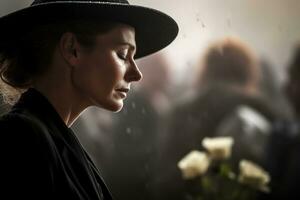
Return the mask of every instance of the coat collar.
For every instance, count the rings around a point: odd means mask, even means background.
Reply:
[[[11,112],[21,113],[32,116],[37,119],[51,131],[51,135],[55,138],[59,146],[63,147],[67,147],[70,151],[74,151],[73,145],[79,145],[82,147],[76,136],[73,132],[64,122],[53,106],[45,96],[37,90],[33,88],[31,88],[24,92],[21,96],[19,100],[12,108]],[[77,152],[72,152],[75,154]]]
[[[45,96],[37,90],[33,88],[29,88],[27,91],[22,94],[18,102],[12,107],[12,111],[16,111],[25,109],[34,114],[43,122],[47,125],[50,121],[51,122],[55,123],[60,128],[65,129],[69,129],[64,122],[53,106]]]

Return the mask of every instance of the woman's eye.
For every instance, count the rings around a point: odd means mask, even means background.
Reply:
[[[118,54],[118,57],[123,60],[126,60],[126,55],[122,54]]]
[[[120,59],[125,60],[127,59],[127,51],[123,51],[121,52],[120,52],[117,54]]]

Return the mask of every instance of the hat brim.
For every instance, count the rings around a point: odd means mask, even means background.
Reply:
[[[0,25],[2,28],[0,35],[0,42],[19,35],[28,31],[34,27],[52,22],[81,19],[94,20],[103,20],[114,21],[127,24],[135,28],[137,50],[135,58],[140,58],[149,55],[162,49],[171,43],[176,37],[178,33],[178,27],[176,22],[169,16],[157,10],[140,6],[114,3],[88,2],[54,2],[52,3],[46,3],[32,6],[15,12],[5,16],[0,19]]]

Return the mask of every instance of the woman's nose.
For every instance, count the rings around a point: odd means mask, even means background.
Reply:
[[[141,72],[136,64],[134,60],[130,63],[132,64],[128,67],[128,70],[126,74],[125,75],[125,80],[128,82],[136,82],[141,80],[143,76]]]

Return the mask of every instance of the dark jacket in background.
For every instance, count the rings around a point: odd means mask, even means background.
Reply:
[[[265,196],[261,199],[275,200],[273,199],[283,199],[296,200],[300,199],[299,180],[300,182],[300,125],[299,121],[280,121],[275,124],[268,145],[266,149],[267,154],[266,161],[266,169],[270,172],[271,178],[271,193]]]
[[[81,200],[108,200],[112,199],[110,194],[100,176],[95,166],[71,130],[65,124],[52,106],[43,95],[34,89],[30,89],[24,93],[18,103],[14,106],[10,112],[0,118],[1,150],[0,181],[1,185],[0,189],[1,199],[5,199],[56,200],[60,199]]]

